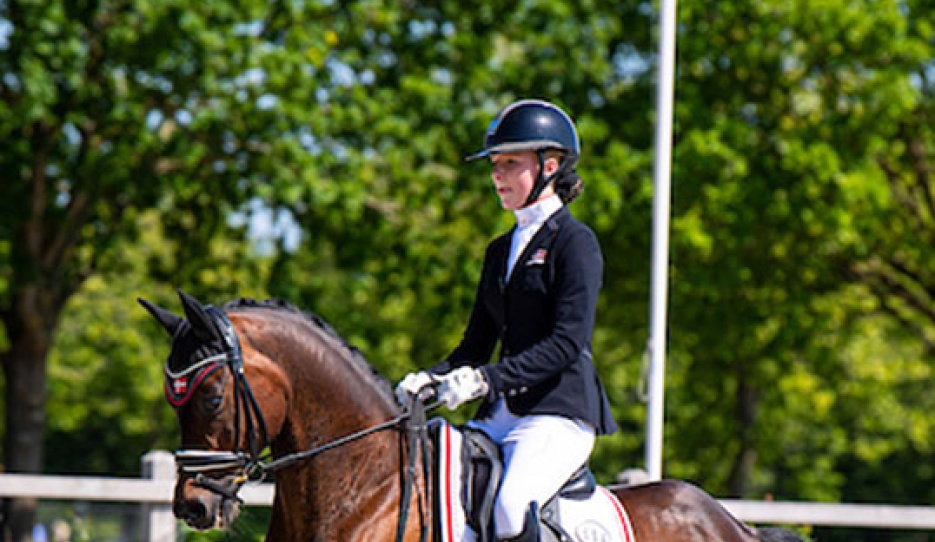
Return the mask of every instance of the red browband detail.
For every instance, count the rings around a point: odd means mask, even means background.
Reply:
[[[173,407],[178,408],[186,403],[203,380],[215,370],[222,366],[221,362],[216,362],[199,370],[191,379],[186,375],[179,376],[174,378],[167,374],[165,379],[164,388],[165,394],[168,401]]]

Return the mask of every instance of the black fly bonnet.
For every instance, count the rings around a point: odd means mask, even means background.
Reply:
[[[233,378],[235,410],[234,419],[234,442],[232,451],[200,450],[178,450],[175,455],[178,468],[181,473],[194,474],[196,483],[235,499],[238,488],[260,464],[260,453],[267,444],[268,436],[264,417],[245,377],[244,364],[240,342],[228,316],[222,309],[209,305],[203,306],[196,300],[183,292],[179,292],[188,320],[179,318],[142,300],[139,301],[173,334],[172,348],[164,368],[165,377],[164,388],[167,400],[176,409],[184,408],[202,382],[215,371],[226,368]],[[223,485],[203,473],[223,471],[235,468],[239,473],[231,485]],[[241,419],[244,420],[248,451],[240,451],[241,431]]]

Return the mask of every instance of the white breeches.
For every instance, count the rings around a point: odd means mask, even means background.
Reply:
[[[502,399],[496,404],[491,418],[469,421],[468,425],[482,430],[501,447],[504,461],[504,475],[494,508],[497,538],[515,537],[523,531],[525,515],[530,503],[535,501],[540,507],[559,490],[569,477],[587,461],[595,443],[595,429],[585,422],[554,415],[539,415],[517,416],[511,413]]]

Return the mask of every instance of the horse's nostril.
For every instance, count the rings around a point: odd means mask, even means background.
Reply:
[[[196,528],[204,528],[210,524],[207,515],[207,507],[198,499],[194,500],[177,501],[173,507],[173,513],[177,518],[182,520],[189,525]]]

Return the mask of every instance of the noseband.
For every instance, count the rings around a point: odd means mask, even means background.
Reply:
[[[234,378],[235,402],[234,450],[228,451],[193,449],[176,451],[175,458],[179,474],[192,477],[195,484],[231,500],[243,502],[237,494],[245,482],[255,476],[261,480],[266,474],[312,458],[322,453],[383,430],[405,428],[407,437],[408,462],[403,476],[404,482],[396,540],[401,541],[404,537],[417,458],[421,453],[425,479],[428,479],[428,457],[425,447],[425,411],[438,407],[439,402],[426,406],[424,397],[412,397],[405,412],[387,421],[350,434],[315,448],[290,454],[274,460],[264,461],[259,454],[269,441],[265,418],[244,374],[244,362],[238,336],[225,312],[209,304],[205,308],[224,344],[225,352],[207,357],[180,372],[172,372],[166,363],[167,395],[173,406],[179,406],[188,400],[196,387],[222,362]],[[241,410],[244,414],[249,451],[239,450],[241,430],[240,424]],[[173,394],[172,385],[181,379],[187,386],[183,396]],[[428,535],[424,522],[420,540],[425,541]],[[233,472],[231,480],[224,482],[223,473]],[[420,517],[426,512],[420,507]],[[220,472],[222,476],[209,476]]]
[[[187,394],[181,402],[172,401],[169,388],[166,392],[174,406],[178,406],[184,402],[205,377],[223,363],[233,378],[235,403],[234,447],[232,451],[190,450],[183,449],[176,452],[175,457],[179,473],[193,477],[196,484],[231,499],[240,501],[237,493],[242,485],[254,474],[263,470],[259,452],[269,443],[265,419],[245,376],[243,358],[240,343],[232,324],[224,311],[212,306],[205,306],[206,310],[223,342],[225,352],[205,358],[180,372],[172,372],[166,364],[167,387],[182,379],[190,379],[192,383]],[[244,415],[248,451],[240,451],[241,433],[241,411]],[[209,473],[233,471],[235,475],[229,483],[223,483]]]

